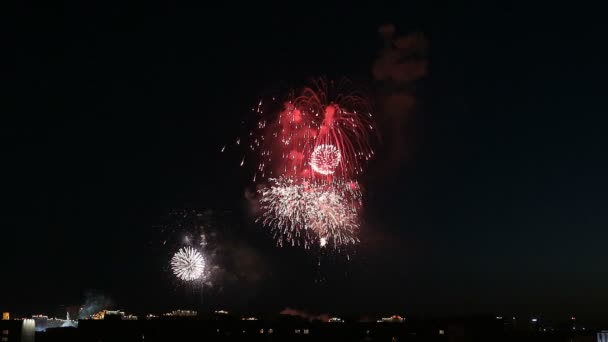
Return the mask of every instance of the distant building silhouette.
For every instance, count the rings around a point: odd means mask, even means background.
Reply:
[[[383,322],[356,322],[344,320],[340,323],[313,321],[301,317],[281,316],[271,320],[259,318],[255,320],[244,320],[222,313],[223,319],[217,319],[217,314],[206,317],[196,316],[167,316],[155,318],[143,318],[139,320],[81,320],[77,328],[52,328],[37,336],[37,342],[105,341],[177,341],[181,342],[194,341],[290,341],[363,341],[368,342],[379,341],[456,342],[475,341],[510,342],[557,341],[590,342],[595,341],[595,333],[571,330],[550,332],[505,329],[504,321],[493,316],[479,316],[424,320],[413,318],[394,324]],[[600,340],[601,334],[597,334],[598,341],[608,342],[608,339]]]
[[[16,342],[20,341],[25,342],[34,342],[35,334],[35,321],[32,319],[25,319],[21,320],[4,320],[0,321],[0,341],[5,342]]]

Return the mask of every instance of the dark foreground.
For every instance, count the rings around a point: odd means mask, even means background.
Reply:
[[[296,319],[280,319],[272,321],[251,321],[203,319],[195,318],[163,318],[148,320],[81,320],[77,328],[50,328],[43,332],[36,332],[35,340],[41,342],[60,341],[64,342],[77,341],[105,342],[114,341],[447,341],[557,341],[590,342],[597,340],[597,332],[588,328],[584,330],[568,325],[548,328],[537,325],[517,325],[491,317],[486,317],[434,320],[410,320],[400,323],[385,322],[353,323],[335,323],[313,322]],[[10,341],[19,341],[21,337],[18,321],[1,321],[3,330],[12,329]]]

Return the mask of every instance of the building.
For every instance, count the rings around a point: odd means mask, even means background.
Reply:
[[[116,310],[106,310],[103,319],[108,320],[120,320],[124,319],[125,315],[125,313],[124,311]]]
[[[397,324],[347,320],[343,323],[329,324],[318,320],[312,321],[298,317],[277,317],[270,319],[260,317],[258,320],[218,320],[211,316],[199,315],[192,317],[185,316],[161,317],[150,320],[81,320],[77,328],[55,328],[39,333],[39,342],[104,341],[154,341],[260,341],[276,342],[287,341],[291,342],[304,341],[354,341],[457,342],[475,341],[510,342],[549,342],[556,341],[589,342],[596,341],[596,333],[576,330],[545,332],[532,331],[525,329],[514,331],[507,331],[501,321],[492,316],[480,316],[427,319],[408,317],[407,321]],[[597,341],[608,342],[608,330],[597,335]],[[16,331],[16,338],[9,341],[19,341],[21,331],[19,326]]]
[[[90,319],[95,320],[103,320],[105,317],[106,310],[101,310],[103,311],[100,311],[91,315],[90,318]]]
[[[17,320],[7,320],[9,319],[0,321],[0,330],[1,334],[0,341],[5,342],[15,341],[19,341],[21,337],[22,322]]]
[[[189,310],[174,310],[174,311],[167,313],[163,314],[163,316],[168,317],[193,317],[197,316],[197,311]]]
[[[402,317],[398,315],[393,315],[389,317],[385,317],[380,320],[377,321],[379,322],[385,322],[400,323],[405,321],[405,318]]]
[[[62,326],[63,322],[55,319],[49,319],[49,317],[45,315],[39,314],[37,315],[32,315],[32,317],[31,317],[34,321],[35,322],[36,330],[41,331],[45,330],[50,327],[58,327]]]
[[[24,319],[22,320],[4,320],[0,321],[0,341],[3,342],[21,341],[26,342],[33,342],[35,334],[35,321],[32,319]]]

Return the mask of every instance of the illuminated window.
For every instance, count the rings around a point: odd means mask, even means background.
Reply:
[[[9,330],[8,329],[4,329],[3,331],[2,329],[2,335],[8,335],[9,334]]]
[[[4,338],[3,336],[1,340],[3,341],[1,342],[5,342],[8,341],[8,337],[4,336]]]
[[[439,330],[439,335],[445,335],[445,331],[442,329]]]
[[[307,335],[309,334],[309,329],[304,329],[303,332],[306,336]]]
[[[295,329],[295,334],[300,334],[301,332],[301,330],[299,329]]]
[[[273,334],[273,329],[271,328],[269,329],[268,330],[268,334]]]
[[[264,334],[264,329],[260,329],[259,333],[262,334]]]

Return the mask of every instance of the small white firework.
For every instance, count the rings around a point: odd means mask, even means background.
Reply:
[[[179,278],[186,281],[192,281],[198,279],[203,275],[205,268],[205,261],[201,253],[190,247],[184,247],[177,251],[174,255],[171,261],[171,266],[174,274]]]

